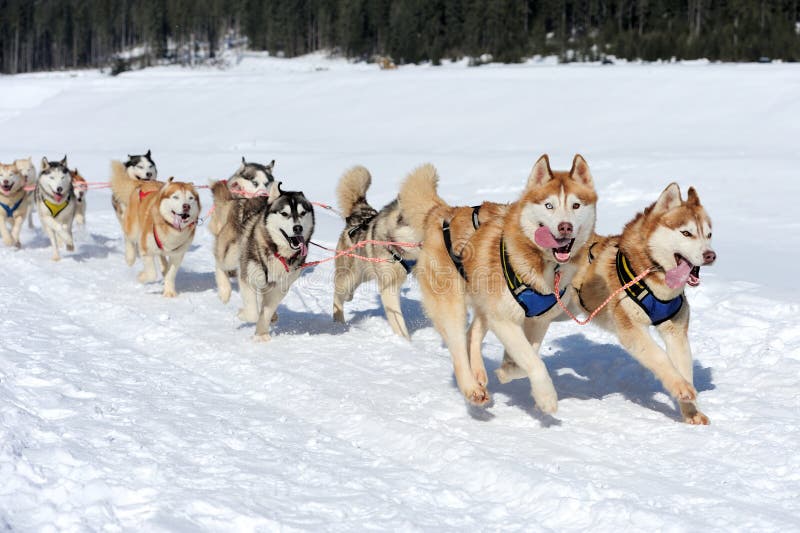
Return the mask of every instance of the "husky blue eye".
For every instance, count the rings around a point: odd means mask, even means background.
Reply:
[[[545,205],[546,209],[551,210],[553,209],[553,205],[552,204],[548,202],[549,203],[545,203]]]

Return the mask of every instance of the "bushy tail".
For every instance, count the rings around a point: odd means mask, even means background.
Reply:
[[[345,218],[350,217],[358,206],[362,204],[369,205],[366,201],[366,193],[371,184],[371,176],[368,170],[364,167],[359,165],[352,168],[345,172],[339,182],[336,190],[339,207]]]
[[[124,164],[114,159],[111,163],[111,188],[114,195],[118,201],[127,206],[132,193],[139,184],[139,181],[128,176]]]
[[[220,180],[211,182],[210,186],[213,197],[214,203],[216,205],[222,204],[229,201],[233,199],[233,196],[228,187],[225,181]]]
[[[438,175],[434,166],[430,164],[425,164],[412,171],[402,183],[398,196],[398,201],[404,218],[411,227],[420,232],[424,231],[424,225],[427,214],[435,207],[447,207],[446,202],[440,198],[437,192]]]

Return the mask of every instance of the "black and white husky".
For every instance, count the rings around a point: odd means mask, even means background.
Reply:
[[[74,251],[74,245],[72,230],[72,225],[76,210],[76,204],[70,171],[67,167],[67,157],[58,162],[49,162],[45,156],[42,160],[42,167],[34,194],[34,200],[42,226],[51,241],[53,252],[52,259],[57,262],[60,258],[58,247],[60,242],[65,244],[67,251]]]
[[[158,173],[156,165],[151,156],[151,152],[149,149],[146,154],[136,155],[128,155],[128,159],[123,163],[116,161],[112,161],[112,176],[119,173],[124,167],[124,172],[129,178],[144,181],[152,181],[157,180]],[[112,205],[121,224],[124,216],[125,204],[122,200],[118,198],[112,192]]]
[[[272,182],[268,197],[258,197],[249,201],[260,203],[260,208],[254,211],[244,222],[240,242],[239,284],[244,306],[238,316],[245,321],[256,321],[256,340],[266,341],[270,339],[269,328],[273,315],[294,281],[298,279],[308,253],[308,243],[313,233],[315,221],[313,207],[300,191],[280,191],[280,182]]]

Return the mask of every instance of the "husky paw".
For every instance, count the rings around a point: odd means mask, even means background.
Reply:
[[[504,362],[495,372],[496,375],[499,381],[504,384],[527,376],[516,363],[510,362]]]
[[[687,381],[683,379],[679,379],[670,387],[670,391],[675,398],[683,402],[690,402],[695,400],[697,395],[695,388]]]
[[[70,252],[73,252],[75,248],[74,245],[75,244],[67,244],[66,246],[66,250]]]
[[[162,293],[163,297],[169,298],[173,298],[177,296],[177,292],[173,289],[166,289],[166,287]]]
[[[231,294],[231,289],[229,288],[225,288],[227,289],[219,289],[218,292],[218,296],[221,301],[223,304],[227,304],[229,302]]]
[[[3,239],[3,243],[7,246],[12,246],[14,243],[13,239],[9,237],[8,238],[4,237]]]
[[[684,422],[693,425],[709,425],[710,421],[708,417],[698,410],[694,402],[680,402],[679,405]]]
[[[478,406],[483,406],[490,402],[490,395],[488,391],[485,386],[479,384],[472,389],[464,392],[465,397],[468,402],[473,405]]]
[[[21,249],[22,248],[21,243],[19,240],[15,242],[14,245],[17,249]]]
[[[481,387],[485,387],[488,383],[488,377],[487,373],[485,369],[478,369],[473,371],[473,375],[476,380]]]
[[[334,322],[340,323],[344,323],[345,319],[344,314],[342,309],[337,309],[335,308],[333,312],[333,318]]]
[[[157,275],[148,273],[145,271],[141,272],[137,275],[137,280],[141,283],[147,283],[152,282],[156,280],[156,276]]]
[[[264,343],[268,342],[271,340],[271,336],[268,334],[262,334],[260,335],[255,335],[253,339],[255,342]]]
[[[60,256],[56,254],[54,254],[51,258],[51,260],[55,262],[60,261]]]
[[[278,314],[279,313],[275,312],[272,317],[271,320],[271,324],[275,324],[278,320]]]
[[[245,308],[240,308],[237,314],[238,319],[243,322],[256,322],[258,319],[258,315],[250,312]]]
[[[532,380],[532,393],[537,408],[541,411],[548,414],[553,414],[557,411],[558,403],[558,396],[551,382],[539,382],[534,384]]]

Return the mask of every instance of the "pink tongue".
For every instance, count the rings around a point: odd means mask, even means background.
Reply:
[[[179,214],[174,214],[173,212],[173,225],[176,229],[180,229],[183,222],[183,220]]]
[[[543,226],[536,230],[535,235],[535,242],[540,246],[544,248],[556,248],[560,247],[559,243],[557,242],[548,228]]]
[[[682,260],[676,267],[666,271],[665,280],[668,286],[673,289],[681,288],[688,280],[692,269],[691,265],[687,262]]]
[[[301,239],[299,242],[300,246],[300,253],[302,256],[306,256],[307,254],[307,247],[305,242]]]

